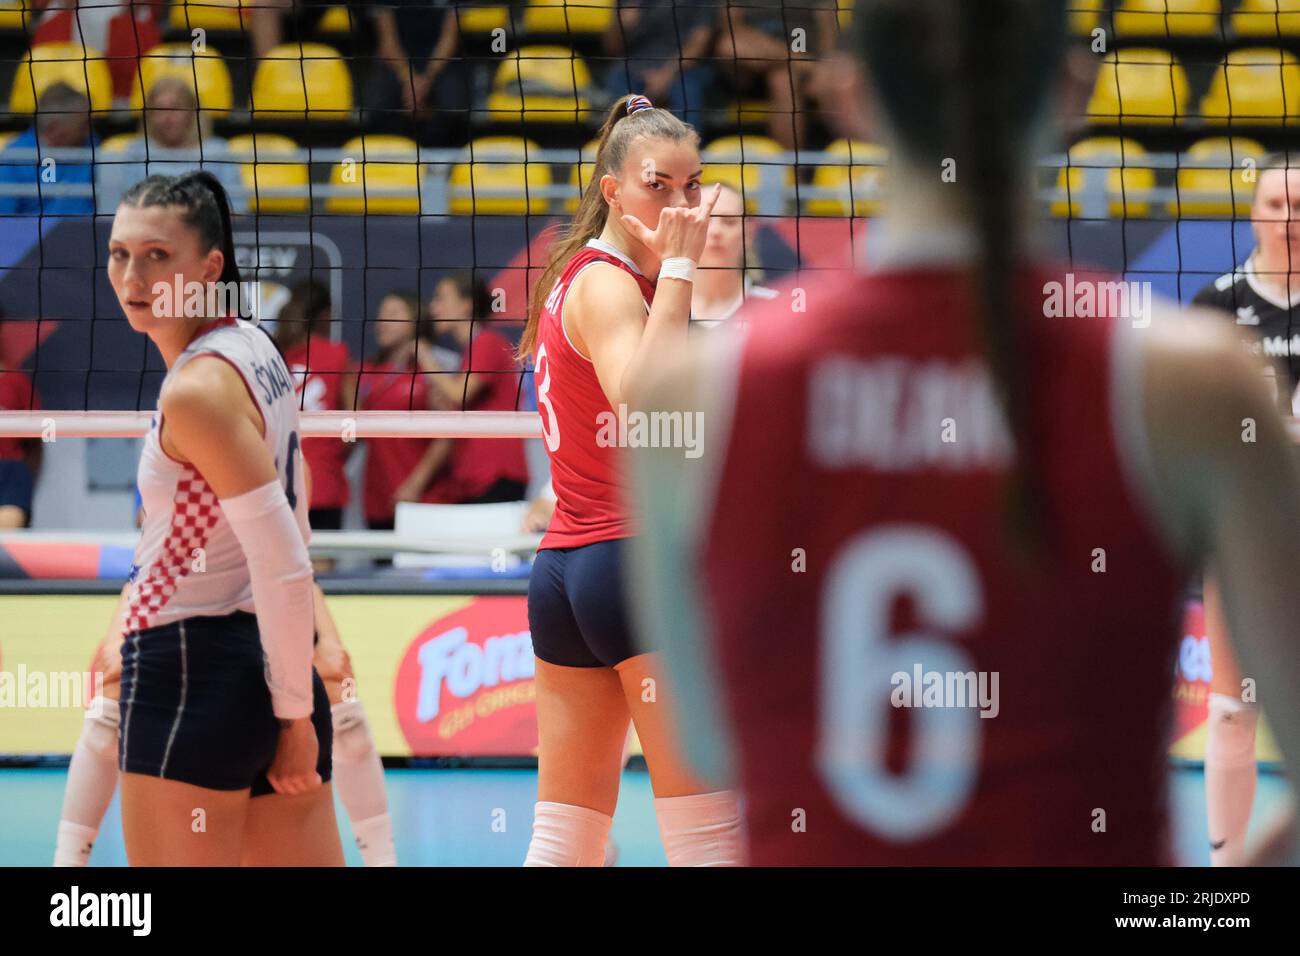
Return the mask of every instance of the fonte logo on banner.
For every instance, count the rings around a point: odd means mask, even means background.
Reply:
[[[534,659],[524,597],[477,597],[470,605],[427,626],[406,649],[396,678],[395,703],[399,723],[412,752],[418,756],[526,756],[535,754],[538,743],[535,706]]]

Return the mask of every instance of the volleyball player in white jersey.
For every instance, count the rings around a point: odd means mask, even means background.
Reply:
[[[137,474],[146,513],[125,610],[119,753],[124,837],[131,865],[341,865],[342,859],[330,782],[332,732],[326,689],[312,667],[313,599],[305,484],[299,443],[297,402],[289,373],[269,337],[252,325],[224,315],[190,315],[225,299],[239,285],[227,199],[215,177],[201,171],[179,177],[150,176],[126,192],[118,209],[109,242],[109,279],[130,325],[156,344],[168,369]]]
[[[362,703],[355,693],[355,679],[349,657],[319,584],[314,585],[316,642],[313,664],[325,685],[331,705],[333,732],[333,774],[341,800],[348,815],[365,866],[397,866],[397,861],[384,783],[382,762]],[[123,590],[110,626],[93,657],[89,671],[101,681],[88,705],[82,729],[70,761],[54,856],[54,866],[86,866],[118,781],[118,745],[123,617],[130,583]],[[310,501],[310,471],[307,467],[309,497]]]

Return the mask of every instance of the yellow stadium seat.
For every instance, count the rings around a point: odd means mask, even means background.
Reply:
[[[808,199],[804,207],[809,215],[842,217],[851,216],[870,216],[876,213],[880,204],[879,191],[884,175],[884,165],[861,165],[855,161],[869,160],[883,164],[887,157],[887,149],[878,145],[841,139],[834,142],[825,149],[828,154],[848,158],[848,165],[818,165],[814,171],[812,185],[840,191],[839,197],[816,197]]]
[[[35,19],[38,14],[33,8],[32,0],[1,0],[0,5],[0,31],[23,31]]]
[[[332,186],[345,190],[348,195],[335,195],[326,200],[325,210],[332,213],[410,215],[420,214],[420,191],[422,171],[418,161],[418,146],[414,141],[405,137],[387,135],[363,135],[350,140],[341,148],[345,158],[333,167],[330,181]],[[386,194],[371,194],[381,190]]]
[[[583,91],[592,87],[591,75],[584,59],[566,46],[527,46],[502,62],[495,75],[487,104],[489,120],[500,122],[520,121],[546,123],[579,123],[587,121],[590,116],[590,102]]]
[[[1232,51],[1216,72],[1200,109],[1208,125],[1222,124],[1280,126],[1284,118],[1300,115],[1300,62],[1293,53],[1275,49],[1252,48]]]
[[[727,110],[727,121],[736,126],[751,126],[766,127],[769,119],[770,108],[769,101],[761,99],[736,99],[730,104]]]
[[[566,214],[572,215],[576,213],[582,196],[585,192],[590,181],[594,174],[595,162],[599,144],[599,139],[590,142],[584,146],[580,152],[580,161],[571,165],[569,183],[573,195],[565,200],[564,207]]]
[[[347,34],[358,28],[349,12],[347,5],[337,5],[329,8],[322,16],[317,28],[321,33],[342,33]]]
[[[1300,36],[1300,0],[1242,0],[1241,4],[1231,16],[1230,25],[1238,37],[1251,37],[1276,38]]]
[[[50,43],[34,47],[25,54],[15,73],[10,100],[10,111],[19,114],[33,114],[40,95],[51,83],[62,82],[89,96],[92,112],[108,111],[112,104],[112,80],[107,62],[98,51],[69,43]]]
[[[1068,0],[1068,29],[1072,34],[1082,36],[1087,35],[1102,24],[1102,15],[1105,9],[1105,0]]]
[[[1186,116],[1189,91],[1187,76],[1181,64],[1168,51],[1152,48],[1127,48],[1108,55],[1102,63],[1087,111],[1089,122],[1096,125],[1146,126],[1157,125],[1171,125]]]
[[[1084,215],[1083,193],[1094,178],[1104,173],[1109,215],[1115,217],[1142,217],[1150,214],[1150,203],[1140,194],[1157,186],[1155,169],[1140,164],[1146,152],[1135,140],[1112,137],[1097,137],[1080,141],[1067,153],[1072,165],[1062,168],[1058,177],[1058,186],[1064,197],[1053,202],[1051,210],[1053,216],[1078,218]]]
[[[1170,213],[1177,216],[1230,217],[1234,215],[1249,216],[1254,188],[1254,174],[1248,176],[1242,161],[1248,158],[1259,159],[1266,151],[1260,142],[1240,137],[1215,137],[1199,141],[1188,150],[1187,156],[1194,160],[1221,160],[1224,168],[1180,168],[1177,177],[1177,198],[1167,204]]]
[[[206,30],[225,32],[239,32],[245,28],[243,4],[240,0],[193,0],[189,2],[179,1],[172,3],[169,16],[169,25],[172,29],[187,31],[199,28]],[[256,0],[250,0],[247,6],[251,8],[256,5]]]
[[[242,161],[241,177],[248,192],[248,211],[262,213],[300,213],[310,211],[310,176],[308,164],[297,161],[287,161],[279,158],[296,152],[299,147],[293,140],[280,134],[261,133],[236,136],[228,141],[228,149],[232,157]],[[302,188],[302,197],[261,195],[260,190]]]
[[[701,153],[704,163],[703,180],[707,182],[720,182],[736,190],[743,197],[746,213],[757,214],[760,206],[760,181],[773,163],[772,157],[780,156],[786,150],[777,142],[767,137],[752,135],[724,136],[711,142]],[[794,171],[792,166],[782,163],[782,185],[787,188],[794,185]],[[740,163],[730,158],[737,155],[741,157]]]
[[[226,117],[233,105],[232,81],[227,65],[219,52],[209,46],[203,53],[195,54],[189,43],[172,43],[156,46],[139,58],[137,79],[133,84],[131,108],[138,111],[143,108],[144,97],[157,81],[165,77],[176,77],[187,83],[195,94],[200,107],[217,117]]]
[[[509,29],[510,23],[509,8],[505,5],[497,6],[457,6],[458,24],[461,32],[471,34],[489,33],[495,29]]]
[[[1221,31],[1221,12],[1219,0],[1118,0],[1113,21],[1116,34],[1122,38],[1191,37],[1218,37]]]
[[[315,121],[338,121],[347,119],[353,108],[352,81],[345,62],[334,47],[318,43],[276,45],[259,63],[252,82],[251,105],[254,119],[278,118],[282,119],[305,118]]]
[[[527,156],[541,148],[537,143],[520,137],[483,137],[472,141],[464,150],[465,161],[453,165],[449,176],[450,212],[454,215],[488,214],[495,215],[546,214],[550,201],[540,192],[552,184],[550,169],[546,163],[527,161]],[[515,190],[517,195],[490,195],[488,191]]]
[[[524,34],[549,33],[580,34],[602,34],[612,23],[616,4],[613,0],[530,0],[524,12]]]

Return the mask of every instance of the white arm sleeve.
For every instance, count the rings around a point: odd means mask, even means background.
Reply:
[[[242,548],[248,564],[259,631],[266,660],[266,675],[275,715],[285,720],[309,716],[313,709],[312,676],[314,620],[313,605],[313,574],[304,538],[279,482],[274,480],[252,491],[220,501],[220,506]]]

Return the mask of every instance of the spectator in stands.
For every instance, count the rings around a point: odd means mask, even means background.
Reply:
[[[226,140],[212,134],[210,118],[201,111],[191,82],[176,76],[164,76],[153,84],[146,95],[139,137],[122,149],[97,155],[95,169],[97,207],[100,213],[113,213],[125,189],[151,174],[178,175],[200,167],[212,172],[231,194],[238,195],[243,189],[239,164],[230,158]]]
[[[43,448],[40,439],[23,439],[0,436],[0,529],[24,528],[30,526],[34,488],[40,470]],[[4,353],[0,349],[0,411],[31,411],[41,409],[39,397],[29,376],[20,370],[8,368]],[[4,316],[0,312],[0,323]]]
[[[265,57],[272,48],[284,42],[307,42],[331,4],[325,0],[256,0],[245,7],[252,7],[249,28],[252,38],[254,56],[259,59]],[[351,6],[366,5],[363,3],[355,3]]]
[[[358,374],[356,401],[344,403],[363,410],[422,411],[435,408],[429,380],[442,370],[433,353],[429,330],[419,322],[420,306],[416,296],[408,292],[392,292],[382,299],[375,324],[376,351],[365,359]],[[396,438],[368,439],[363,495],[366,523],[371,529],[392,530],[397,503],[404,501],[421,501],[437,472],[428,462],[433,444],[429,438]]]
[[[79,148],[92,149],[97,141],[90,127],[89,101],[85,95],[65,83],[57,82],[47,87],[38,98],[35,125],[11,141],[0,155],[0,185],[27,187],[21,194],[0,194],[0,215],[90,215],[94,213],[92,190],[86,189],[83,195],[65,195],[49,189],[91,185],[93,173],[93,164],[53,159],[50,165],[43,165],[41,160],[17,160],[10,157],[19,150],[45,150]]]
[[[718,79],[708,58],[721,20],[720,0],[707,0],[703,3],[687,3],[680,0],[619,0],[618,13],[602,39],[604,51],[613,61],[605,80],[607,89],[615,98],[628,93],[641,93],[696,126],[701,124],[707,92]]]
[[[492,301],[483,279],[468,272],[458,272],[439,280],[429,307],[436,331],[448,333],[458,344],[463,356],[458,373],[431,376],[434,406],[446,410],[485,411],[515,411],[519,406],[522,370],[514,358],[514,346],[493,325]],[[446,459],[446,476],[426,492],[423,500],[433,503],[484,503],[523,500],[527,489],[528,472],[522,439],[464,438],[435,440],[442,454],[435,454],[430,465],[433,475]]]
[[[330,338],[332,307],[330,292],[324,284],[310,277],[295,284],[288,302],[282,307],[277,318],[274,339],[290,372],[303,411],[325,411],[349,408],[356,389],[356,368],[346,344]],[[309,516],[313,529],[341,530],[343,511],[349,500],[349,489],[344,469],[354,445],[339,438],[304,438],[301,443],[303,455],[310,467],[312,476]]]
[[[769,136],[788,149],[807,148],[804,134],[810,102],[819,83],[821,61],[836,51],[838,43],[837,9],[833,0],[745,0],[744,5],[728,5],[723,13],[714,55],[729,62],[719,67],[742,93],[755,82],[761,82],[762,96],[767,100]]]
[[[102,0],[28,0],[27,5],[37,13],[31,42],[33,46],[54,43],[75,43],[104,55],[112,79],[114,106],[122,108],[128,106],[138,78],[137,57],[160,43],[167,10],[163,0]]]
[[[368,129],[378,125],[405,133],[410,114],[433,110],[433,122],[425,126],[429,139],[445,145],[461,145],[468,137],[471,100],[471,77],[468,65],[460,56],[460,33],[455,9],[449,0],[395,0],[389,3],[371,5],[377,39],[375,62],[363,90],[362,101]]]

